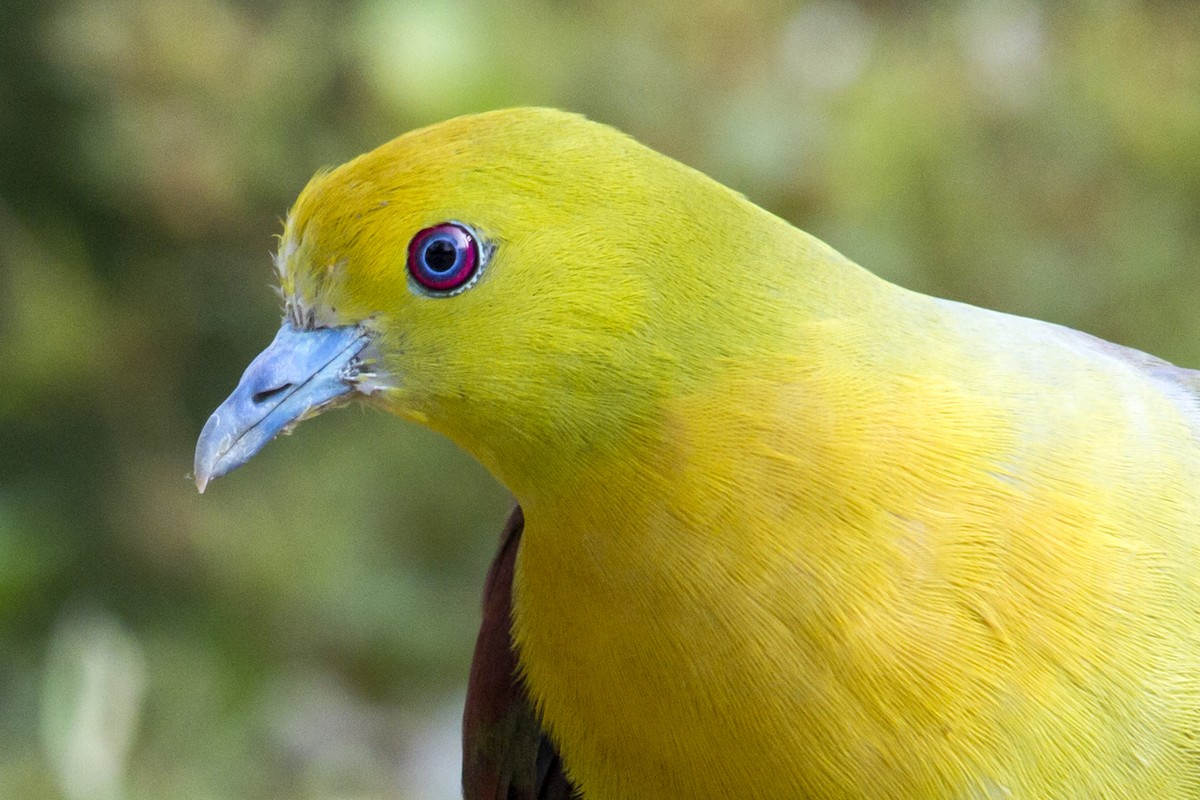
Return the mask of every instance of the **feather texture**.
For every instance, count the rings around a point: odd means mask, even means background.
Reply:
[[[409,134],[313,180],[287,219],[279,269],[288,305],[312,325],[358,325],[372,332],[378,353],[372,402],[441,431],[470,451],[516,494],[526,520],[513,575],[513,637],[529,694],[585,800],[756,798],[978,800],[982,798],[1200,798],[1200,413],[1197,374],[1061,327],[922,296],[888,284],[734,192],[604,126],[559,111],[521,109],[463,118]],[[405,246],[418,230],[450,219],[470,224],[494,250],[475,286],[449,299],[414,291],[405,275]]]

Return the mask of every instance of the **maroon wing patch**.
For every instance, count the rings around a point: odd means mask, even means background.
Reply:
[[[515,560],[523,528],[523,514],[519,507],[514,510],[502,535],[498,552],[489,571],[483,599],[483,621],[478,635],[469,681],[463,724],[463,787],[465,800],[566,800],[576,797],[574,788],[565,776],[557,752],[542,728],[517,671],[516,658],[511,640],[512,584]]]

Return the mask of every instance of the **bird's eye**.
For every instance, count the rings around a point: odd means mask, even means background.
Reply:
[[[464,226],[451,221],[420,230],[409,243],[407,265],[410,274],[419,286],[430,292],[441,294],[454,293],[467,287],[478,273],[480,266],[480,248],[475,236]]]

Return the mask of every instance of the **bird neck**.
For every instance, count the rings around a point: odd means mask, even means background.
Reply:
[[[489,393],[438,398],[436,409],[419,420],[441,431],[477,458],[536,517],[539,509],[555,509],[554,515],[601,507],[621,508],[645,494],[647,486],[668,475],[673,482],[696,455],[681,444],[682,428],[696,424],[687,414],[714,414],[684,409],[690,399],[703,398],[769,424],[801,413],[801,406],[784,409],[764,408],[781,382],[797,387],[836,356],[821,356],[823,350],[860,346],[886,352],[890,326],[899,325],[909,294],[860,268],[818,240],[770,216],[772,234],[751,257],[732,251],[721,258],[733,266],[657,293],[647,301],[646,326],[609,342],[607,351],[565,354],[551,376],[530,370]],[[705,434],[713,440],[693,443],[698,453],[719,441],[739,443],[743,430],[713,430]]]

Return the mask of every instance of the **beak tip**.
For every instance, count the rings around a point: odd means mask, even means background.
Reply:
[[[227,444],[219,430],[220,426],[220,417],[218,413],[214,413],[206,423],[198,440],[194,457],[193,472],[193,479],[199,493],[203,494],[211,480],[223,473],[218,468],[221,458],[224,454],[222,445]]]
[[[202,432],[197,445],[193,468],[192,478],[199,493],[203,494],[210,483],[215,479],[223,476],[243,465],[253,456],[270,437],[246,437],[234,442],[219,429],[219,424],[210,422]],[[213,419],[217,419],[217,415],[213,414]]]

